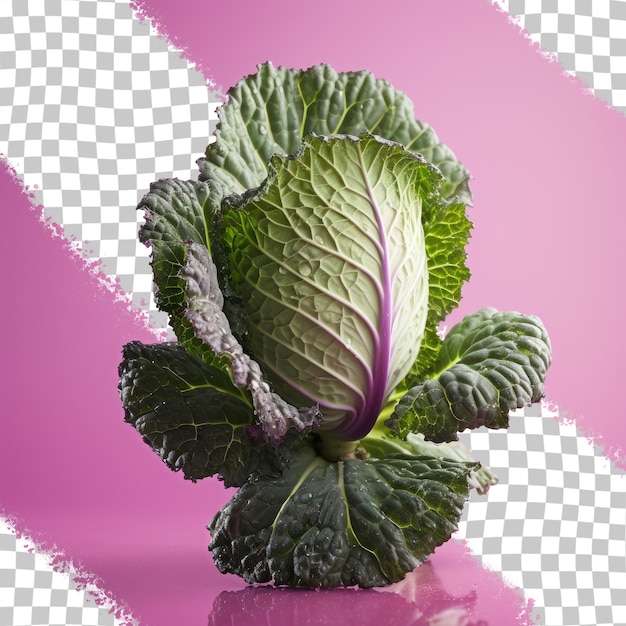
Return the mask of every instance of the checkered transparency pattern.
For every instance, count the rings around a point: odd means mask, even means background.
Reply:
[[[163,326],[166,320],[156,314],[147,249],[137,241],[137,229],[143,217],[135,208],[153,180],[164,177],[196,178],[195,159],[203,154],[215,126],[217,97],[208,90],[205,80],[180,54],[169,49],[166,41],[155,35],[148,22],[135,19],[127,2],[106,0],[1,0],[0,15],[0,150],[22,177],[26,186],[35,190],[36,201],[44,206],[45,216],[63,228],[64,235],[89,258],[100,259],[102,272],[129,294],[132,306],[150,310],[156,325]]]
[[[539,404],[512,413],[509,428],[505,431],[479,430],[461,434],[461,439],[477,458],[500,478],[500,483],[490,489],[486,497],[473,493],[463,517],[458,536],[466,539],[470,547],[486,565],[503,574],[505,578],[535,601],[535,610],[542,625],[626,625],[626,476],[611,463],[571,424],[560,423],[556,413]]]
[[[532,41],[539,44],[543,52],[556,58],[566,72],[582,80],[596,96],[626,115],[626,0],[491,0],[494,5],[509,13],[513,21],[526,31]]]
[[[79,590],[69,574],[56,571],[51,567],[50,558],[45,554],[35,551],[32,543],[17,538],[10,526],[0,519],[0,626],[28,626],[36,624],[45,624],[51,626],[64,626],[74,624],[86,626],[119,626],[121,623],[108,608],[97,604],[93,595],[83,590]]]

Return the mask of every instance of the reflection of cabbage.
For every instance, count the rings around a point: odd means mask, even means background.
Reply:
[[[257,196],[244,200],[240,209],[228,212],[225,219],[228,248],[234,281],[246,304],[249,328],[244,342],[250,353],[260,362],[282,397],[297,406],[318,404],[323,417],[322,429],[335,429],[343,438],[355,440],[367,435],[393,391],[406,376],[417,357],[427,317],[428,279],[421,215],[420,180],[436,181],[438,174],[420,158],[398,146],[370,137],[362,139],[337,137],[329,140],[309,137],[304,152],[297,158],[274,158],[275,172]]]
[[[254,624],[258,626],[284,626],[291,623],[300,626],[332,626],[336,624],[357,624],[361,626],[378,626],[385,624],[404,626],[468,626],[485,622],[470,621],[480,614],[476,609],[478,597],[475,589],[462,596],[455,596],[448,592],[430,560],[397,584],[374,593],[366,590],[350,589],[311,590],[273,589],[266,586],[248,587],[234,591],[223,591],[215,598],[208,620],[208,626],[231,626],[235,624]]]

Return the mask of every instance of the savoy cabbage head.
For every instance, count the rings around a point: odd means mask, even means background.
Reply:
[[[465,211],[470,198],[467,171],[427,125],[414,119],[412,102],[386,82],[364,72],[339,74],[324,64],[301,72],[265,64],[230,90],[214,139],[201,160],[199,181],[159,180],[139,203],[147,218],[139,237],[151,248],[157,305],[168,314],[178,341],[151,345],[132,342],[124,347],[119,386],[126,418],[170,468],[194,481],[212,475],[241,489],[210,523],[211,549],[219,570],[238,574],[249,582],[311,587],[382,586],[401,579],[455,532],[470,487],[483,492],[497,480],[457,440],[458,431],[477,427],[506,428],[510,410],[540,400],[551,355],[549,339],[539,318],[487,308],[465,318],[441,340],[437,326],[458,304],[464,282],[469,278],[465,252],[471,226]]]

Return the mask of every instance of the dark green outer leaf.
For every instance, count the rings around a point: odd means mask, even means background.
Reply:
[[[145,212],[146,221],[139,231],[140,240],[151,248],[151,263],[156,290],[155,297],[159,309],[169,314],[170,324],[180,342],[189,352],[202,358],[207,364],[226,369],[227,364],[212,351],[206,343],[196,336],[193,328],[186,315],[187,303],[186,293],[187,285],[182,275],[188,260],[188,247],[191,242],[204,246],[213,251],[216,263],[220,263],[221,251],[218,242],[212,240],[213,222],[216,218],[216,199],[218,195],[212,183],[163,179],[152,184],[149,193],[145,195],[137,208]],[[242,332],[244,324],[241,319],[241,308],[234,293],[224,279],[219,285],[225,298],[224,309],[231,321],[231,327],[235,333]]]
[[[319,65],[303,71],[283,68],[267,63],[258,66],[258,72],[243,79],[228,92],[228,101],[220,111],[216,142],[208,146],[205,157],[199,161],[201,172],[200,179],[218,181],[226,196],[259,186],[268,173],[268,163],[272,154],[291,154],[299,150],[301,139],[312,132],[319,135],[372,133],[401,144],[411,151],[420,153],[444,174],[442,193],[445,198],[457,197],[464,202],[472,201],[468,186],[469,173],[456,159],[450,149],[440,143],[434,131],[425,123],[415,120],[412,101],[404,94],[369,72],[336,73],[329,65]]]
[[[152,184],[149,192],[141,201],[137,208],[145,211],[146,223],[140,228],[140,240],[145,243],[149,241],[180,242],[189,240],[209,246],[208,224],[216,207],[211,203],[211,195],[214,191],[210,182],[197,182],[174,179],[163,179]]]
[[[268,443],[276,447],[283,441],[292,427],[303,435],[319,424],[320,414],[316,406],[299,409],[290,405],[272,391],[264,378],[258,363],[247,354],[232,332],[229,321],[223,311],[224,298],[218,282],[217,269],[206,247],[192,242],[187,248],[187,263],[181,274],[186,282],[186,316],[193,328],[196,337],[204,341],[215,359],[221,359],[219,365],[233,386],[251,400],[257,422],[261,427]]]
[[[139,237],[142,242],[151,248],[151,263],[155,288],[155,299],[160,310],[169,314],[171,326],[182,344],[189,341],[193,344],[193,331],[184,314],[186,306],[185,299],[185,282],[179,275],[186,264],[187,256],[187,248],[185,242],[192,241],[208,246],[208,221],[212,212],[211,205],[211,185],[207,183],[197,183],[172,179],[163,179],[152,184],[149,193],[144,196],[137,208],[144,211],[146,221],[139,231]],[[200,348],[202,342],[195,342],[196,348]]]
[[[458,432],[483,426],[490,428],[504,428],[508,426],[509,411],[540,400],[543,396],[545,376],[551,361],[551,345],[545,328],[537,317],[511,312],[499,312],[492,308],[487,308],[465,318],[451,330],[444,340],[434,367],[437,371],[432,378],[410,389],[398,403],[392,416],[386,423],[402,439],[410,432],[422,433],[427,439],[437,442],[456,440]]]
[[[177,344],[144,345],[139,342],[131,342],[124,347],[123,360],[119,367],[121,399],[125,410],[125,420],[137,430],[147,444],[160,456],[170,469],[183,472],[185,478],[195,480],[214,475],[221,477],[227,486],[240,486],[253,472],[270,473],[280,468],[277,451],[262,445],[251,435],[250,426],[253,421],[253,409],[241,397],[228,392],[232,387],[228,376],[218,369],[209,366]]]
[[[282,476],[247,482],[211,522],[212,541],[210,547],[219,571],[238,574],[250,583],[272,583],[300,587],[383,586],[401,579],[451,536],[456,529],[468,491],[467,475],[475,465],[426,457],[392,455],[382,460],[353,460],[331,463],[316,455],[312,448],[303,448]]]

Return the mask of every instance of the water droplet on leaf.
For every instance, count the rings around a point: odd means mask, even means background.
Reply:
[[[312,268],[310,263],[308,262],[300,262],[298,266],[298,270],[301,275],[305,277],[310,276],[312,272]]]

